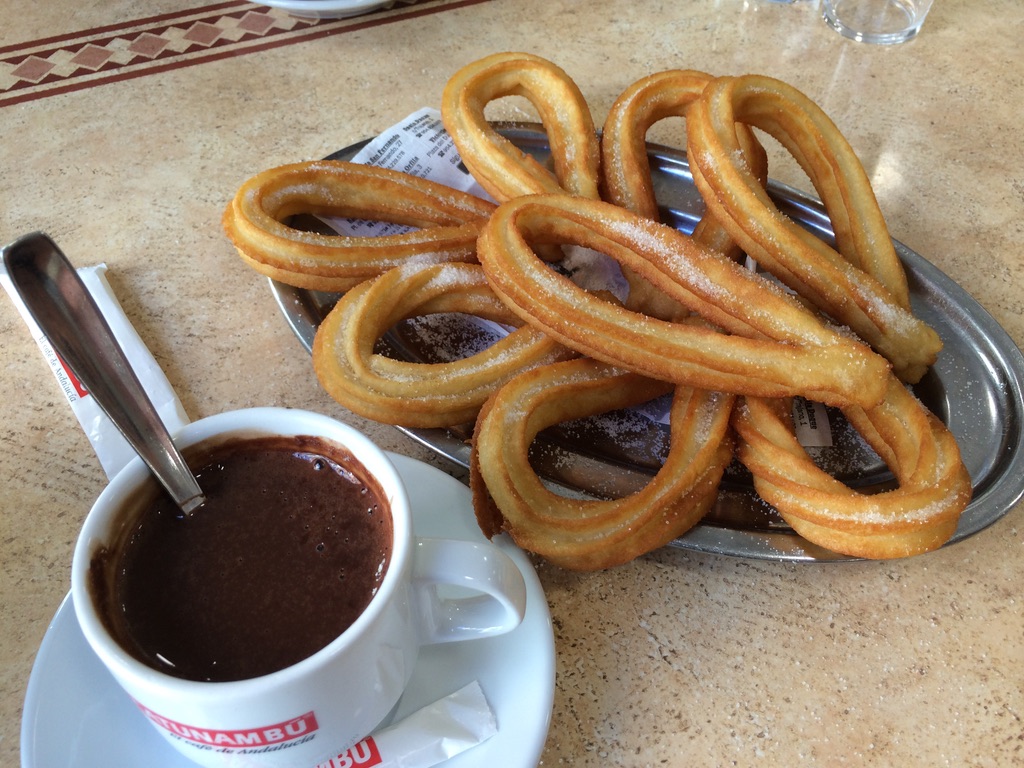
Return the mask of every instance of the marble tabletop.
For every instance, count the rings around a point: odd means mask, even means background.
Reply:
[[[395,430],[357,418],[333,402],[317,385],[308,355],[290,332],[261,279],[238,259],[219,227],[221,210],[244,178],[269,166],[319,157],[380,131],[422,106],[438,106],[443,83],[460,66],[495,50],[525,50],[553,59],[576,79],[600,123],[618,92],[643,75],[669,68],[694,68],[717,74],[764,73],[789,81],[820,103],[849,138],[868,171],[894,236],[931,261],[977,299],[1018,344],[1024,343],[1024,140],[1016,128],[1024,101],[1024,7],[1015,0],[937,0],[919,38],[899,47],[872,47],[842,38],[823,23],[815,0],[670,0],[427,0],[339,20],[310,20],[235,0],[191,7],[168,0],[64,2],[6,4],[0,18],[0,242],[40,229],[52,235],[77,265],[106,262],[116,295],[193,418],[252,405],[283,405],[325,412],[361,427],[385,448],[427,461],[460,477],[461,471]],[[550,606],[556,642],[556,689],[543,766],[776,765],[1009,766],[1024,762],[1024,554],[1019,508],[974,537],[926,556],[899,561],[815,565],[740,559],[666,548],[608,572],[578,574],[536,564]],[[72,548],[80,522],[107,479],[19,315],[4,296],[0,311],[0,764],[17,765],[22,707],[30,669],[49,622],[67,590]],[[783,161],[772,174],[806,187]],[[500,117],[528,119],[518,106],[498,107]],[[671,144],[678,129],[666,125],[659,137]]]

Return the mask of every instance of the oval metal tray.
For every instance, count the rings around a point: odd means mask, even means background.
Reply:
[[[917,396],[946,423],[955,436],[973,481],[974,495],[950,544],[981,531],[1008,512],[1024,495],[1024,398],[1024,357],[1011,338],[969,294],[920,255],[894,240],[896,251],[907,269],[914,311],[940,334],[945,346],[935,366],[914,389]],[[655,421],[631,419],[629,443],[621,439],[623,424],[607,429],[599,419],[543,434],[533,456],[539,472],[553,483],[579,493],[626,494],[642,486],[658,468],[666,428]],[[717,504],[700,523],[672,544],[677,547],[732,556],[800,562],[842,561],[852,559],[815,546],[794,533],[753,491],[747,472],[735,462],[723,480]],[[688,233],[704,210],[683,151],[651,144],[649,152],[656,193],[664,222]],[[837,477],[867,492],[891,487],[893,476],[871,451],[853,441],[841,439],[833,449],[818,449],[821,461],[838,468]],[[270,281],[272,293],[295,335],[309,351],[319,324],[338,296],[304,290]],[[831,224],[818,201],[788,186],[771,182],[768,190],[782,212],[826,241],[832,241]],[[464,468],[469,464],[468,429],[401,429],[409,436]],[[501,124],[502,133],[543,162],[548,159],[547,139],[539,127],[527,124]],[[398,326],[384,340],[391,353],[412,360],[430,359],[431,351],[416,334]],[[350,159],[366,142],[335,152],[330,159]]]

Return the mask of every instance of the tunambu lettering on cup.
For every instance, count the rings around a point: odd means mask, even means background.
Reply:
[[[137,703],[139,707],[150,720],[173,736],[196,744],[227,749],[242,749],[280,744],[307,737],[319,728],[315,714],[311,711],[287,721],[259,727],[242,729],[210,729],[184,724],[165,717]]]

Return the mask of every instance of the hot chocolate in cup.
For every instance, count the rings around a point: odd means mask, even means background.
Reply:
[[[175,508],[139,460],[127,465],[100,495],[83,525],[72,563],[72,596],[78,621],[89,644],[151,725],[185,756],[205,766],[309,766],[354,744],[386,721],[407,685],[422,645],[495,636],[518,627],[525,609],[525,584],[516,564],[496,546],[485,543],[413,537],[408,491],[385,453],[355,429],[322,415],[289,409],[261,408],[226,413],[189,424],[174,437],[207,494],[206,504],[187,516]]]

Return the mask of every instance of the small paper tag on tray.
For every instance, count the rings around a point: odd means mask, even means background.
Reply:
[[[805,447],[831,447],[833,443],[831,427],[826,406],[820,403],[797,397],[793,399],[793,414],[796,437],[801,445]]]
[[[383,729],[348,749],[318,764],[315,768],[430,768],[463,752],[487,740],[497,732],[496,720],[479,683],[475,681],[446,697],[421,709],[399,722]]]

